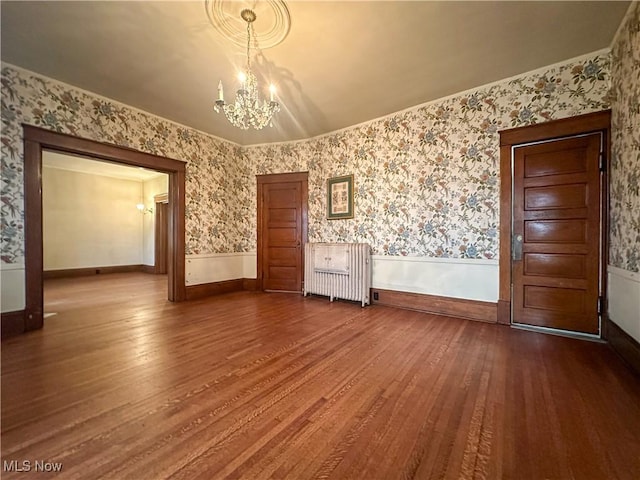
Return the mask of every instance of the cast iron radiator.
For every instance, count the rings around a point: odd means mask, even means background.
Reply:
[[[332,302],[336,298],[362,302],[363,307],[370,303],[370,293],[372,273],[371,268],[371,249],[368,243],[305,243],[304,295],[313,294],[328,296]]]

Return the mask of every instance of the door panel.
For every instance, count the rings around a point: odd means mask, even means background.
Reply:
[[[600,134],[596,134],[514,148],[513,219],[514,249],[521,248],[521,255],[512,260],[513,290],[513,322],[518,323],[593,334],[599,333],[598,303],[599,287],[600,223],[600,184],[599,157],[602,139]]]
[[[567,174],[581,172],[585,172],[585,165],[581,153],[577,150],[547,152],[541,155],[532,154],[527,157],[524,167],[524,173],[527,178],[532,178],[550,175],[555,176],[563,174]]]
[[[298,211],[297,208],[272,208],[270,211],[271,216],[270,220],[271,220],[272,225],[281,222],[285,223],[290,222],[295,222]]]
[[[292,279],[295,279],[297,274],[297,268],[294,266],[286,266],[282,267],[274,266],[270,266],[269,271],[267,276],[269,280],[269,288],[265,290],[280,291],[297,291],[293,285],[292,287]]]
[[[575,185],[556,185],[544,187],[530,187],[525,190],[525,208],[528,210],[544,210],[552,208],[562,209],[573,208],[580,208],[586,206],[586,200],[587,194],[586,189],[586,185],[581,184]]]
[[[583,220],[575,220],[528,220],[524,221],[525,242],[532,243],[538,242],[543,243],[583,244],[586,240],[587,234],[587,223]]]
[[[291,249],[286,248],[270,247],[268,251],[270,260],[269,263],[270,266],[281,266],[292,265],[296,258],[292,258],[292,252],[296,255],[296,251]]]
[[[527,275],[537,275],[550,277],[567,278],[584,278],[586,271],[586,264],[584,255],[578,255],[551,253],[526,253],[523,258],[524,264],[524,270]]]
[[[288,180],[289,174],[271,176],[267,182],[259,178],[259,246],[260,250],[259,261],[259,273],[261,277],[262,290],[302,292],[303,268],[303,245],[306,240],[306,178]],[[281,181],[277,181],[279,177],[283,177]]]
[[[267,232],[269,245],[272,247],[279,247],[296,246],[299,232],[295,221],[291,221],[291,226],[281,224],[279,225],[275,222],[271,223]]]
[[[547,310],[554,312],[567,313],[567,312],[578,313],[585,313],[585,296],[583,290],[563,288],[555,288],[527,285],[524,291],[525,307]]]

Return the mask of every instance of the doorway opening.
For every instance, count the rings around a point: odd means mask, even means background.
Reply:
[[[168,174],[144,168],[103,161],[88,157],[71,155],[44,149],[42,156],[43,258],[44,296],[44,319],[54,316],[63,305],[75,302],[77,298],[72,289],[60,289],[59,285],[74,284],[81,288],[96,275],[119,274],[123,281],[132,282],[134,278],[143,280],[144,274],[167,273],[167,261],[166,236],[168,232],[166,205],[163,213],[163,272],[156,272],[155,237],[157,208],[153,202],[159,193],[168,199]],[[167,292],[167,282],[165,274],[156,286]],[[71,297],[60,296],[61,292],[71,292]],[[60,291],[52,296],[52,289]]]
[[[185,276],[185,163],[180,161],[125,148],[54,132],[27,125],[23,125],[24,146],[25,248],[25,289],[26,295],[24,325],[23,331],[42,328],[44,312],[43,281],[44,262],[43,255],[42,152],[48,150],[93,158],[109,162],[154,170],[168,174],[168,218],[169,232],[167,245],[168,255],[167,276],[168,291],[167,296],[170,301],[182,301],[186,299]]]

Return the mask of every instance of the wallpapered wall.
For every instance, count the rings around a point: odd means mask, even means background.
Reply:
[[[229,191],[238,190],[238,166],[239,148],[230,143],[56,81],[3,63],[2,74],[2,188],[1,192],[2,234],[2,263],[23,263],[24,249],[23,220],[23,151],[21,123],[27,123],[60,132],[127,147],[188,162],[186,193],[186,236],[187,254],[237,251],[243,243],[238,241],[245,232],[239,228],[246,222],[244,208]]]
[[[612,47],[612,135],[610,229],[610,263],[616,267],[635,272],[640,272],[640,43],[640,2],[634,2],[615,43]]]
[[[309,236],[311,241],[369,241],[377,254],[478,258],[496,258],[498,250],[497,224],[499,215],[498,130],[609,108],[610,56],[593,55],[415,108],[322,137],[299,142],[243,148],[56,81],[4,64],[2,70],[2,262],[22,264],[24,251],[23,224],[22,145],[21,126],[23,122],[100,141],[122,145],[188,162],[187,173],[186,254],[254,251],[256,247],[256,174],[309,170]],[[326,178],[347,173],[355,173],[356,217],[352,220],[327,221],[326,217]],[[630,228],[621,220],[619,230],[624,233]],[[624,253],[615,262],[627,266]],[[630,236],[617,234],[623,243]]]
[[[371,243],[375,254],[494,259],[498,254],[499,185],[499,130],[606,109],[609,105],[610,59],[608,55],[594,55],[582,60],[564,64],[421,106],[327,136],[302,142],[250,147],[243,151],[253,169],[243,175],[252,186],[248,200],[255,204],[254,184],[248,181],[253,174],[302,170],[309,170],[309,241],[354,241]],[[326,221],[326,181],[329,177],[351,173],[355,174],[355,219]],[[255,214],[253,203],[248,213]]]

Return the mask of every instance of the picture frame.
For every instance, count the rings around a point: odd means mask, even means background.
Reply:
[[[354,217],[354,175],[346,175],[344,176],[335,177],[327,179],[327,219],[331,220],[340,219],[349,219]]]

